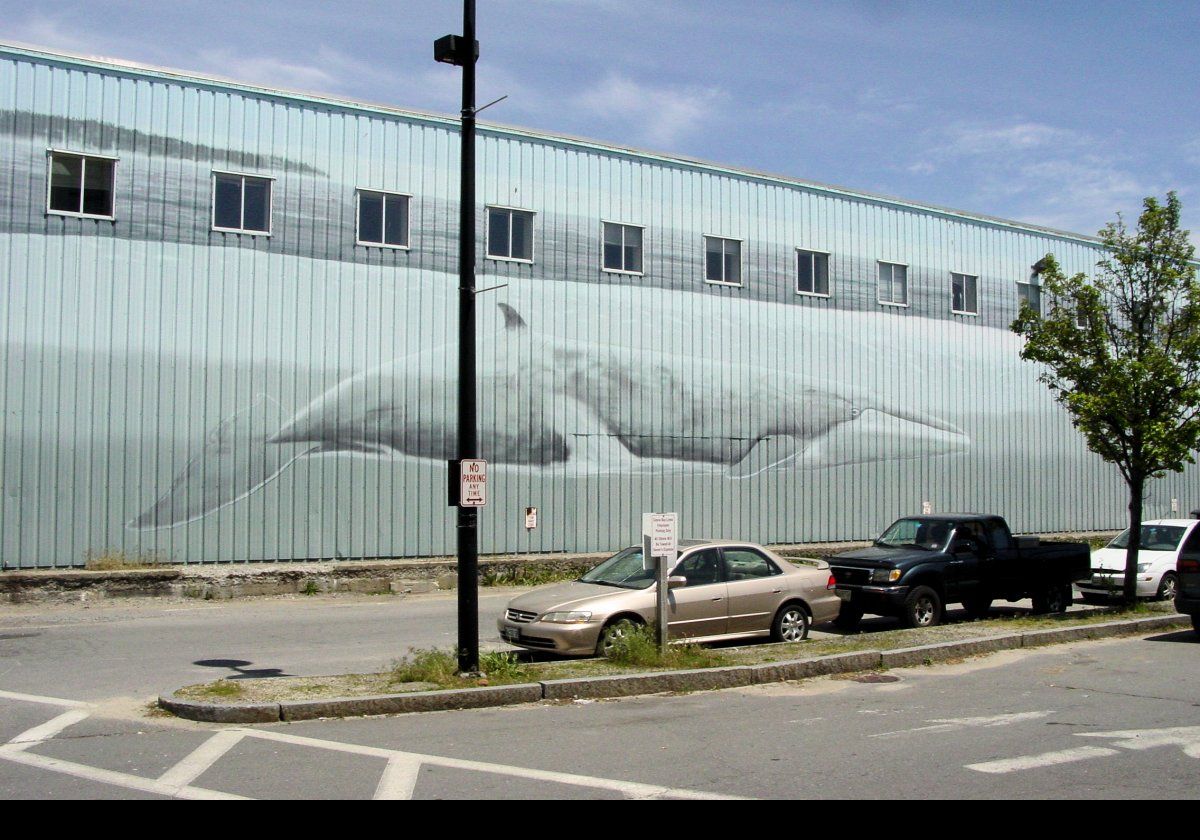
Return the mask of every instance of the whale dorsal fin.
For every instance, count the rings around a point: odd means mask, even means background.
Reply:
[[[519,330],[527,327],[526,322],[516,310],[506,303],[499,303],[498,305],[504,315],[505,323],[504,325],[506,330]]]

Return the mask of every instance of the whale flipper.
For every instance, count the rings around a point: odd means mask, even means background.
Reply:
[[[274,478],[296,459],[310,450],[312,445],[290,445],[268,444],[266,426],[278,423],[281,412],[279,405],[264,395],[259,395],[253,404],[223,421],[208,434],[200,450],[193,455],[165,493],[150,507],[126,524],[128,528],[139,530],[166,528],[198,519],[253,492]]]
[[[498,305],[504,315],[505,323],[504,325],[506,330],[519,330],[527,327],[527,324],[521,315],[512,307],[505,303],[499,303]]]
[[[745,479],[781,466],[795,459],[803,453],[804,448],[800,439],[789,436],[771,436],[759,440],[746,454],[743,458],[731,466],[726,472],[727,476],[734,479]]]

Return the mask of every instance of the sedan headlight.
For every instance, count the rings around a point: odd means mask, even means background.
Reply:
[[[590,621],[593,613],[585,611],[563,611],[561,612],[551,612],[542,616],[541,621],[552,623],[562,623],[566,624],[575,623],[584,623]]]
[[[1151,564],[1147,563],[1138,563],[1137,566],[1137,572],[1142,573],[1146,572],[1150,567]]]
[[[877,569],[872,571],[870,579],[872,583],[888,583],[897,581],[901,577],[902,573],[899,569]]]

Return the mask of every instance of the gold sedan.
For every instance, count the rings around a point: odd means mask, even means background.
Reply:
[[[771,637],[778,641],[799,641],[807,637],[810,624],[834,620],[840,608],[828,564],[815,559],[796,566],[761,546],[750,543],[705,540],[684,542],[668,580],[669,628],[670,638],[706,642],[742,637]],[[655,572],[644,569],[640,545],[622,550],[573,582],[543,587],[513,598],[497,625],[503,640],[517,646],[569,655],[604,655],[621,636],[636,626],[654,623],[657,617]]]

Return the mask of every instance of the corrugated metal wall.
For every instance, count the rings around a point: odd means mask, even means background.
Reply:
[[[457,132],[450,122],[4,49],[0,54],[0,420],[3,424],[1,556],[6,568],[80,565],[90,556],[117,552],[180,562],[431,555],[453,551],[452,515],[445,505],[444,449],[452,448],[455,374]],[[1020,529],[1110,528],[1121,524],[1126,499],[1116,473],[1089,453],[1018,354],[1018,341],[1007,330],[1032,263],[1051,250],[1068,271],[1090,271],[1097,257],[1089,241],[756,176],[499,129],[484,129],[480,149],[480,286],[509,285],[481,296],[481,442],[493,459],[492,501],[481,521],[486,552],[605,549],[634,540],[644,510],[678,510],[687,533],[774,542],[865,537],[928,499],[937,508],[1003,512]],[[47,149],[117,156],[115,222],[46,214]],[[271,237],[211,231],[211,180],[214,169],[275,178]],[[355,245],[355,188],[411,193],[411,250]],[[487,260],[483,252],[486,203],[535,211],[534,263]],[[645,226],[645,270],[642,276],[605,273],[600,260],[603,220]],[[743,285],[737,288],[704,283],[704,234],[741,240]],[[831,298],[795,294],[795,248],[830,252]],[[883,307],[876,302],[876,260],[908,264],[910,307]],[[979,275],[979,317],[950,314],[950,271]],[[271,440],[309,406],[335,429],[295,444]],[[1149,510],[1198,502],[1190,475],[1156,487]],[[913,428],[885,412],[896,407],[963,430],[964,446],[928,425]],[[147,523],[145,512],[171,493],[191,521]],[[528,327],[508,329],[494,303],[512,306]],[[538,531],[525,533],[522,513],[528,504],[540,510]]]

